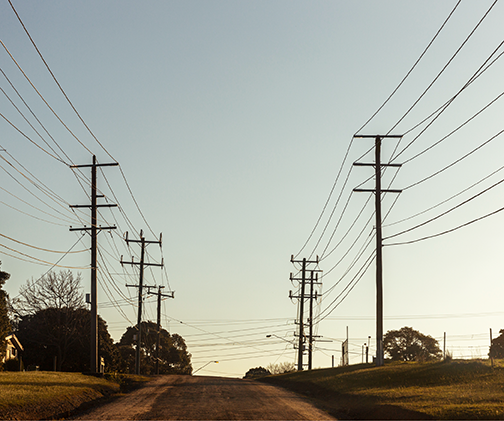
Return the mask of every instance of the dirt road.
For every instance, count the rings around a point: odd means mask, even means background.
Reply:
[[[214,377],[169,375],[157,378],[139,389],[112,402],[93,409],[74,418],[84,420],[238,420],[334,420],[331,416],[317,409],[301,397],[285,390],[274,386],[246,380]]]

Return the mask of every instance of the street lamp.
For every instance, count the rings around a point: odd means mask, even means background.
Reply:
[[[286,339],[279,336],[275,334],[269,334],[265,336],[268,338],[269,338],[273,336],[286,342],[292,345],[294,344],[290,341],[286,340]]]
[[[217,361],[210,361],[192,373],[193,376],[194,374],[202,369],[208,365],[212,363],[220,363]]]

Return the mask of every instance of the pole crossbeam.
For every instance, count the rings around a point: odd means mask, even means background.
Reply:
[[[379,163],[380,167],[402,167],[402,164],[386,163],[388,164],[383,163]],[[372,163],[366,163],[354,162],[353,165],[356,166],[364,166],[368,167],[370,166],[375,167],[376,164]]]
[[[366,164],[354,163],[354,165],[363,166],[373,166],[375,170],[375,189],[354,189],[355,192],[370,192],[375,193],[376,241],[376,334],[376,366],[384,366],[383,334],[383,277],[382,254],[382,226],[381,199],[382,193],[388,192],[391,193],[401,193],[401,190],[385,189],[381,189],[381,168],[385,166],[397,167],[401,164],[381,164],[381,142],[383,138],[402,138],[402,135],[355,135],[354,138],[375,138],[375,163]]]
[[[91,164],[71,165],[70,168],[82,168],[91,167],[93,168],[107,166],[117,166],[120,164],[118,163],[100,163],[100,164],[95,162],[95,157],[93,157],[93,163]]]
[[[397,189],[381,189],[381,193],[401,193],[402,191],[403,190]],[[376,193],[376,190],[374,189],[366,189],[354,188],[353,191],[356,192],[361,192]]]
[[[95,208],[110,207],[116,207],[119,205],[115,204],[98,204],[94,206],[97,207]],[[92,208],[93,206],[94,205],[70,205],[71,208]]]
[[[88,231],[94,229],[91,227],[87,227],[86,226],[77,228],[70,227],[69,231]],[[101,231],[102,230],[110,230],[118,228],[116,226],[112,226],[106,227],[98,226],[97,229]]]
[[[102,227],[97,225],[97,208],[102,207],[116,207],[116,204],[97,204],[97,199],[105,196],[97,194],[97,167],[108,166],[116,166],[120,164],[116,163],[105,163],[101,164],[97,163],[96,156],[93,154],[93,164],[73,165],[69,168],[80,168],[91,167],[91,205],[70,205],[71,208],[91,208],[91,227],[85,226],[81,228],[76,228],[70,227],[69,231],[91,231],[91,288],[90,292],[91,298],[91,324],[90,353],[90,373],[98,373],[98,323],[97,300],[97,236],[100,230],[107,230],[116,229],[116,227]]]

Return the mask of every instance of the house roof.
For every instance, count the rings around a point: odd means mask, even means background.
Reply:
[[[22,351],[24,350],[23,346],[21,344],[15,334],[11,334],[6,337],[6,341],[10,341],[13,345],[15,347],[19,350]]]

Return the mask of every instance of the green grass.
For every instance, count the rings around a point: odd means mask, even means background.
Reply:
[[[314,370],[310,372],[297,372],[284,375],[266,377],[264,381],[278,384],[307,395],[338,418],[367,419],[504,419],[504,368],[501,361],[492,368],[487,360],[426,363],[389,363],[379,368],[365,364],[340,368]]]
[[[48,419],[64,416],[74,410],[96,400],[119,392],[123,386],[148,379],[125,376],[118,378],[107,379],[75,373],[47,372],[0,372],[0,419]]]

